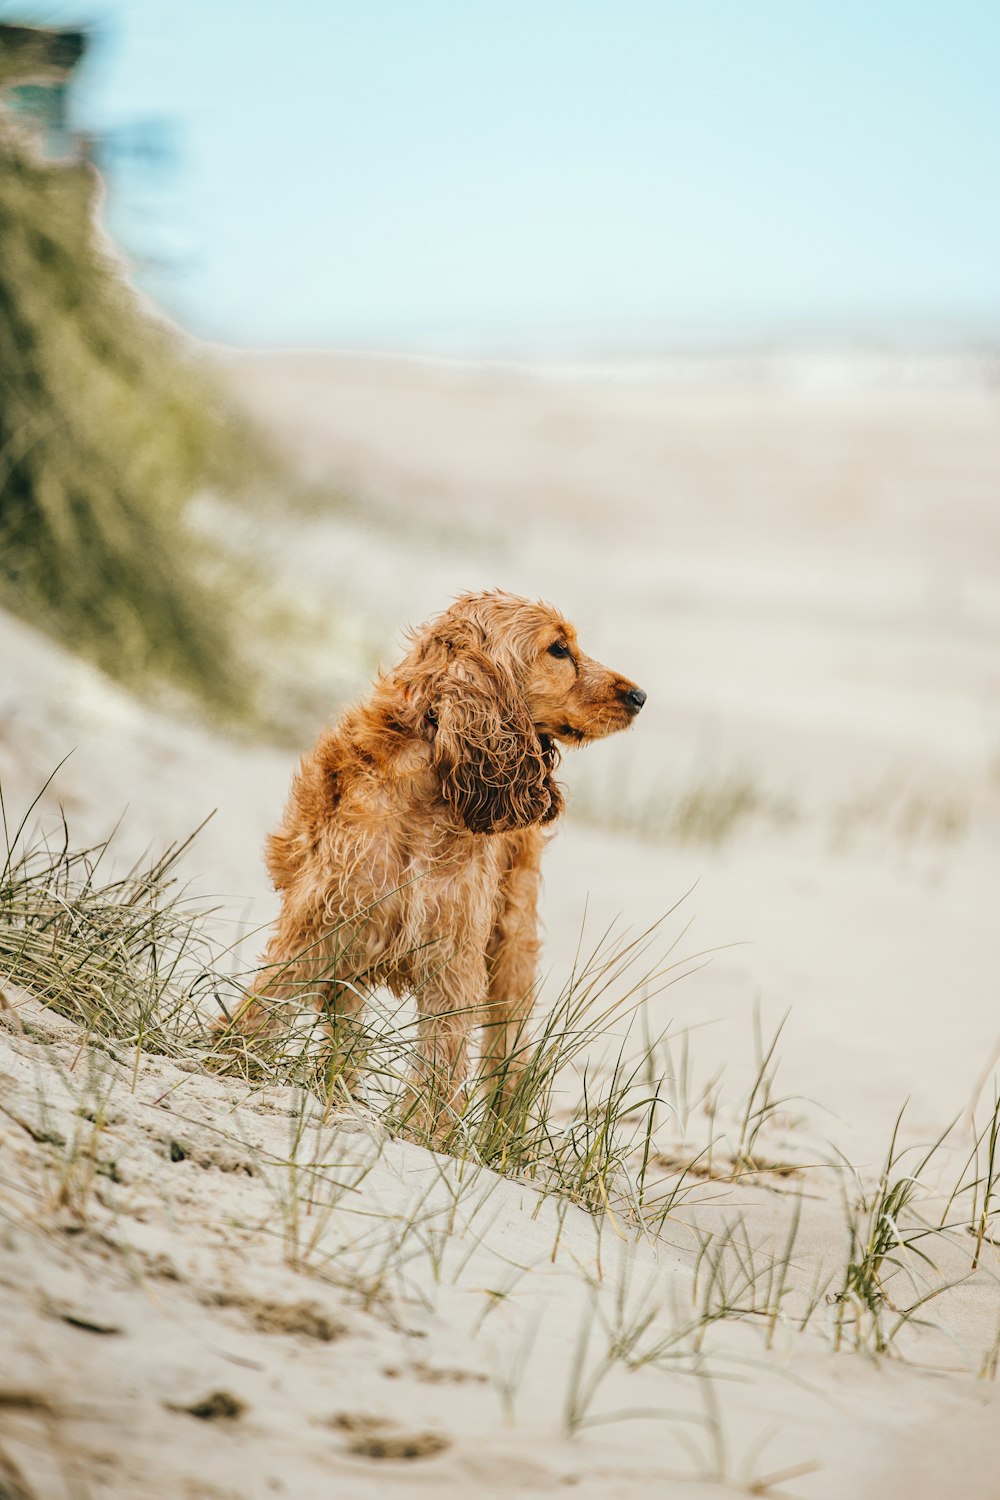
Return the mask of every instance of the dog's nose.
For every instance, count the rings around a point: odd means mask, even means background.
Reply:
[[[643,706],[647,698],[646,692],[640,688],[636,687],[628,691],[624,696],[627,703],[633,712],[637,713]]]

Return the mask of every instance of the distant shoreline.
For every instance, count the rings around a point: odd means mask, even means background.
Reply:
[[[976,349],[960,348],[938,352],[858,347],[835,350],[775,345],[755,349],[620,355],[583,355],[575,357],[544,355],[479,356],[382,349],[295,346],[240,348],[212,344],[213,353],[225,360],[289,360],[304,364],[357,362],[366,366],[414,367],[463,377],[481,375],[559,383],[603,385],[657,385],[674,388],[738,385],[826,391],[865,389],[946,388],[971,385],[986,387],[1000,386],[1000,343]]]

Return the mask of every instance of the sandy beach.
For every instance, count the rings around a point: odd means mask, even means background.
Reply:
[[[993,1180],[973,1146],[997,1103],[1000,840],[1000,382],[989,360],[781,357],[558,369],[293,353],[220,357],[225,378],[318,496],[242,515],[206,498],[202,524],[266,563],[270,578],[335,619],[345,649],[316,655],[312,699],[332,716],[417,624],[465,589],[496,586],[551,600],[575,622],[586,650],[642,683],[650,698],[634,731],[565,759],[569,811],[546,857],[543,1009],[560,992],[580,947],[650,929],[646,1009],[604,1044],[666,1038],[653,1052],[662,1105],[648,1191],[671,1206],[654,1228],[616,1199],[594,1214],[552,1192],[390,1137],[361,1105],[326,1118],[288,1087],[250,1089],[168,1057],[89,1048],[82,1031],[0,976],[4,1235],[0,1493],[18,1497],[497,1495],[768,1495],[992,1499],[1000,1488],[996,1440],[1000,1271],[990,1218],[972,1269],[973,1229]],[[120,817],[119,864],[184,837],[212,814],[181,865],[194,896],[252,966],[276,906],[260,858],[301,747],[220,735],[167,707],[140,702],[19,622],[1,617],[0,775],[10,824],[67,755],[36,813],[55,838],[63,806],[74,845],[102,839]],[[844,1309],[845,1276],[878,1230],[899,1265],[873,1307]],[[914,1177],[898,1218],[884,1190]],[[879,1179],[903,1105],[892,1170]]]

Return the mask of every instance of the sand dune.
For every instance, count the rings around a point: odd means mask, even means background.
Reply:
[[[566,760],[571,812],[547,856],[547,998],[572,965],[580,934],[661,923],[650,951],[685,960],[679,982],[649,998],[649,1027],[673,1037],[658,1054],[664,1103],[654,1192],[684,1189],[653,1237],[616,1201],[595,1217],[556,1195],[387,1137],[370,1110],[299,1122],[300,1100],[288,1089],[247,1090],[165,1058],[88,1054],[78,1030],[8,983],[0,1022],[5,1217],[0,1451],[29,1496],[491,1494],[676,1495],[746,1492],[818,1497],[996,1495],[997,1259],[989,1235],[972,1273],[969,1192],[947,1214],[955,1232],[918,1240],[919,1217],[937,1225],[970,1151],[967,1117],[930,1161],[889,1245],[904,1264],[878,1313],[891,1345],[880,1352],[862,1317],[837,1339],[837,1291],[853,1256],[846,1216],[870,1228],[882,1159],[904,1100],[900,1147],[929,1145],[980,1089],[978,1128],[994,1100],[1000,807],[998,388],[969,365],[907,379],[750,378],[743,368],[693,382],[646,371],[643,380],[311,356],[230,361],[230,377],[311,478],[343,487],[353,504],[258,521],[244,543],[368,628],[377,653],[390,660],[403,621],[422,619],[462,588],[496,584],[553,599],[578,623],[586,647],[643,683],[650,701],[634,733]],[[274,915],[258,852],[284,795],[295,752],[231,741],[134,701],[21,626],[4,618],[0,762],[7,808],[23,807],[71,750],[40,810],[51,826],[61,800],[77,843],[100,838],[125,808],[119,859],[181,837],[217,808],[183,864],[222,932],[255,929]],[[755,1073],[754,1007],[768,1038],[788,1010],[752,1160],[739,1160]],[[322,1149],[341,1193],[302,1210],[302,1168]],[[897,1328],[895,1320],[930,1290],[938,1294]],[[919,1150],[896,1163],[893,1182],[915,1168]]]

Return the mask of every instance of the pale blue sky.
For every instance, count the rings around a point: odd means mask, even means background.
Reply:
[[[153,278],[158,296],[196,333],[238,344],[306,344],[483,352],[666,344],[704,336],[731,343],[768,334],[997,338],[1000,328],[1000,5],[996,0],[395,0],[88,0],[80,5],[2,2],[2,13],[63,22],[85,13],[104,33],[86,74],[79,113],[97,128],[155,117],[174,124],[181,161],[174,173],[121,198],[116,221],[133,247],[175,260],[175,270]]]

